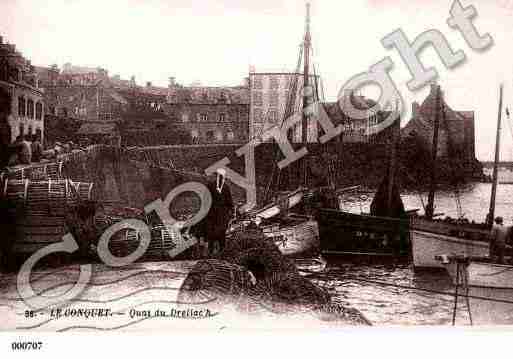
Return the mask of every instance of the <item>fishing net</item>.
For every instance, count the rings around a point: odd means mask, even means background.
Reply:
[[[200,301],[212,301],[216,310],[228,305],[232,306],[237,310],[246,314],[260,314],[285,315],[304,313],[323,321],[342,320],[349,324],[368,324],[367,320],[357,311],[332,302],[330,296],[327,292],[300,275],[293,261],[283,256],[272,240],[267,239],[257,227],[250,227],[235,233],[228,242],[226,249],[215,258],[198,262],[189,274],[180,289],[178,298],[180,303],[196,303]]]

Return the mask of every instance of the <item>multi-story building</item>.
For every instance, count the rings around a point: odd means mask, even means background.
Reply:
[[[303,74],[299,73],[275,72],[256,72],[250,69],[249,78],[250,104],[249,115],[250,139],[256,138],[262,135],[263,131],[278,124],[283,121],[286,109],[290,105],[293,109],[293,113],[302,113],[303,90]],[[318,89],[320,85],[320,76],[310,75],[310,84],[313,90],[313,97],[318,98]],[[308,142],[317,142],[317,124],[311,121],[311,126],[308,127]],[[302,130],[301,122],[292,129],[292,138],[294,142],[300,142]]]
[[[170,89],[164,109],[170,120],[181,125],[190,135],[193,143],[242,143],[247,141],[249,137],[249,103],[247,87],[174,87]]]
[[[44,116],[45,110],[43,89],[39,88],[38,79],[34,66],[17,51],[15,45],[2,42],[4,41],[0,35],[0,139],[3,144],[12,143],[19,135],[34,134],[38,134],[43,140],[44,136]]]
[[[37,70],[40,80],[40,86],[45,89],[45,94],[48,113],[54,116],[70,117],[86,121],[110,121],[119,120],[122,114],[126,109],[128,103],[118,92],[114,87],[111,81],[106,70],[100,68],[94,69],[73,66],[67,63],[61,72],[56,65],[49,68],[39,67]]]

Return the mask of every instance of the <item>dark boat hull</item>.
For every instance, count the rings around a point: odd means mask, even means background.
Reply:
[[[317,216],[317,220],[319,228],[321,251],[324,254],[332,254],[358,256],[367,256],[370,258],[382,258],[399,257],[408,258],[410,245],[409,242],[409,221],[406,219],[400,219],[354,214],[337,210],[327,209],[319,209]]]

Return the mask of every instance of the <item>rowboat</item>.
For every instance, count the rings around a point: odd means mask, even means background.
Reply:
[[[275,243],[282,254],[289,257],[300,258],[310,257],[319,253],[319,229],[316,221],[306,218],[289,216],[284,218],[280,218],[279,222],[273,224],[269,224],[261,227],[265,236],[270,239]]]
[[[513,265],[507,265],[494,263],[487,257],[457,256],[439,256],[438,258],[447,270],[457,288],[462,288],[461,292],[467,302],[468,311],[473,324],[482,325],[509,325],[513,324]]]

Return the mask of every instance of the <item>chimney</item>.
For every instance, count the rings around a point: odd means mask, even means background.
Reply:
[[[436,94],[436,92],[439,86],[438,85],[436,82],[432,82],[430,85],[430,94]]]
[[[174,77],[169,77],[169,88],[172,88],[176,86],[176,78]]]
[[[413,102],[412,105],[412,117],[415,117],[417,112],[418,112],[420,107],[418,103],[417,102]]]
[[[147,82],[146,85],[146,87],[150,88],[151,86],[152,88],[152,82]]]

